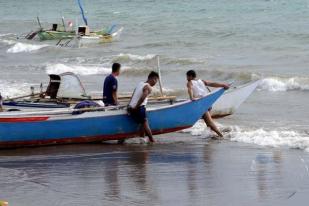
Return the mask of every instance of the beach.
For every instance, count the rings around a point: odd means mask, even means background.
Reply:
[[[188,138],[180,134],[177,138],[173,135],[166,135],[159,138],[159,142],[155,145],[145,145],[135,142],[125,146],[113,145],[73,145],[60,147],[49,147],[30,149],[9,150],[1,153],[0,181],[1,185],[1,196],[6,197],[11,205],[74,205],[79,204],[90,205],[220,205],[305,205],[309,188],[308,154],[298,150],[283,150],[276,148],[265,148],[246,144],[227,141],[208,141],[203,138],[195,138],[194,141],[188,142]]]
[[[306,195],[308,191],[309,119],[309,80],[308,59],[309,51],[308,2],[304,0],[289,1],[285,0],[260,1],[256,0],[218,1],[181,1],[171,0],[137,1],[83,0],[90,28],[95,31],[115,25],[123,28],[120,38],[110,43],[94,45],[84,45],[80,48],[62,47],[56,46],[56,42],[33,40],[29,41],[23,38],[29,32],[38,30],[37,15],[43,28],[50,28],[52,23],[62,24],[62,16],[65,24],[74,22],[73,28],[83,22],[76,2],[55,0],[27,1],[0,1],[0,93],[5,98],[30,94],[30,86],[35,87],[35,92],[39,92],[41,82],[45,90],[48,85],[49,75],[70,72],[77,73],[88,95],[102,95],[103,79],[110,73],[112,64],[116,61],[122,65],[121,73],[118,78],[119,94],[131,94],[138,83],[145,80],[150,71],[158,71],[156,56],[160,56],[160,68],[164,95],[176,96],[181,99],[188,98],[185,73],[192,68],[197,72],[198,78],[217,82],[232,83],[231,88],[261,79],[258,87],[233,115],[215,121],[224,132],[224,140],[211,140],[213,134],[201,120],[190,129],[154,137],[158,141],[154,145],[140,144],[140,139],[130,140],[124,145],[108,143],[56,146],[0,150],[0,200],[7,200],[10,206],[29,205],[175,205],[305,205],[309,199]],[[161,89],[157,85],[152,92],[159,95]]]

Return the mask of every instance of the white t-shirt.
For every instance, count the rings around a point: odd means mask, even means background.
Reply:
[[[193,97],[196,98],[198,98],[206,96],[208,94],[208,90],[204,82],[200,79],[196,80],[191,80],[192,84]]]
[[[149,84],[144,82],[140,82],[135,89],[133,95],[129,104],[129,106],[133,107],[134,108],[137,104],[139,100],[142,96],[143,94],[143,90],[146,85],[150,86]],[[141,105],[142,106],[143,106],[147,105],[148,99],[148,98],[147,96]]]

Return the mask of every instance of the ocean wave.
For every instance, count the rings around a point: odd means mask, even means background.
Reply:
[[[280,147],[284,147],[298,149],[303,149],[309,152],[309,136],[308,134],[290,130],[266,130],[262,128],[250,130],[251,129],[242,129],[238,126],[234,126],[230,128],[232,130],[229,134],[231,141],[243,142],[245,143],[256,144],[261,146]]]
[[[108,74],[112,71],[110,70],[112,69],[101,66],[91,65],[66,65],[58,63],[59,64],[50,64],[46,66],[46,73],[51,74],[60,74],[66,72],[72,72],[76,74],[83,75],[87,75],[104,74]]]
[[[120,54],[114,57],[112,61],[115,62],[119,62],[126,63],[131,62],[135,63],[140,62],[144,62],[152,64],[154,66],[158,65],[157,64],[157,55],[153,54],[141,55],[132,54],[126,53],[128,54],[121,53]],[[160,62],[163,64],[168,64],[166,65],[172,64],[185,65],[202,64],[206,63],[206,60],[202,59],[192,58],[179,58],[175,57],[175,58],[172,57],[160,56]]]
[[[211,136],[211,132],[207,127],[204,121],[203,120],[199,120],[198,122],[193,125],[193,127],[186,129],[182,130],[183,133],[188,133],[192,135],[193,136],[199,136],[203,135],[206,139],[207,138]]]
[[[148,54],[143,56],[139,55],[131,54],[127,53],[129,54],[120,53],[120,54],[114,57],[113,60],[114,62],[118,61],[122,62],[137,61],[145,61],[155,59],[156,55],[152,54]]]
[[[202,64],[206,64],[207,62],[206,60],[194,58],[171,58],[163,57],[160,59],[163,63],[168,64],[174,64],[186,66],[187,65]]]
[[[17,96],[24,95],[28,93],[30,93],[30,87],[31,85],[27,83],[23,83],[11,81],[6,81],[0,80],[0,90],[1,94],[4,98],[8,97],[12,97]]]
[[[238,126],[232,126],[224,125],[216,123],[220,130],[223,131],[225,138],[231,141],[246,143],[251,144],[255,144],[260,146],[275,147],[279,147],[297,149],[301,149],[309,152],[309,134],[305,132],[296,131],[285,129],[278,128],[277,130],[269,130],[262,128],[253,129],[251,128],[242,128]],[[202,120],[200,120],[192,127],[181,131],[184,133],[188,133],[194,136],[200,136],[203,138],[209,138],[215,136],[216,134],[210,130]]]
[[[163,95],[172,96],[177,96],[184,95],[186,91],[185,88],[181,89],[172,89],[164,87],[162,88],[163,94]],[[160,96],[161,94],[161,92],[159,87],[157,84],[157,86],[153,88],[151,95],[156,96]]]
[[[12,40],[4,39],[0,39],[0,42],[6,44],[7,45],[11,45],[16,44],[16,41]]]
[[[0,34],[0,37],[5,37],[15,35],[12,33],[2,33],[4,34]]]
[[[44,44],[40,45],[37,45],[25,43],[18,42],[16,43],[11,47],[7,50],[7,53],[13,53],[28,52],[32,52],[48,46],[49,45]]]
[[[47,64],[45,68],[46,73],[49,74],[60,74],[66,72],[72,72],[76,74],[83,75],[92,75],[101,74],[105,75],[111,73],[111,65],[110,63],[98,64],[67,64],[58,63],[54,64]],[[132,67],[124,65],[123,67],[122,65],[121,71],[122,75],[134,75],[145,74],[153,69],[149,67],[138,67],[136,66]]]
[[[267,91],[276,92],[280,92],[297,90],[304,91],[309,90],[309,79],[307,78],[294,77],[288,78],[272,77],[268,77],[263,79],[262,80],[258,88],[258,89]]]

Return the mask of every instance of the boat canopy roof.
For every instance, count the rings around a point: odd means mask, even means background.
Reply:
[[[88,98],[85,90],[78,76],[75,74],[71,72],[68,72],[57,75],[55,74],[50,74],[49,77],[50,77],[50,81],[46,91],[46,95],[53,99],[58,98],[63,98],[82,99],[86,99]]]

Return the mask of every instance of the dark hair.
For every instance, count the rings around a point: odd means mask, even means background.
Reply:
[[[112,66],[112,70],[113,74],[114,72],[118,72],[120,70],[121,64],[117,63],[114,63]]]
[[[159,78],[159,74],[157,72],[151,71],[148,76],[148,79],[155,78]]]
[[[196,72],[194,70],[190,70],[188,71],[187,71],[186,75],[191,77],[196,78]]]

